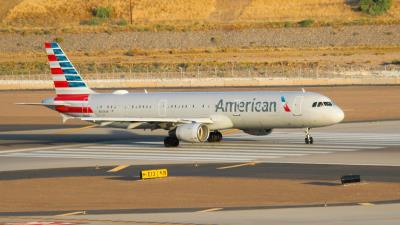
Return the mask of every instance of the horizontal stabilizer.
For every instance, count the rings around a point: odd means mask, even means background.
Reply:
[[[63,104],[51,103],[13,103],[16,105],[23,105],[38,106],[69,106],[69,104],[61,103]]]

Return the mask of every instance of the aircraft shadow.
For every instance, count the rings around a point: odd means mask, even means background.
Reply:
[[[111,130],[106,133],[94,134],[54,134],[16,133],[18,134],[2,133],[0,135],[0,146],[7,147],[5,146],[34,145],[43,145],[54,146],[58,144],[76,144],[93,143],[102,142],[113,141],[113,144],[119,144],[118,140],[124,141],[128,140],[133,141],[162,141],[165,136],[157,135],[146,136],[144,135],[139,135],[128,131],[120,130]]]
[[[311,185],[324,186],[339,186],[342,185],[336,182],[329,182],[323,181],[325,182],[320,181],[317,181],[313,182],[307,182],[303,184],[307,184]]]

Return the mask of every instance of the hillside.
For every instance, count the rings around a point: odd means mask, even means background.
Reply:
[[[157,72],[178,71],[182,68],[194,71],[202,69],[208,71],[227,70],[244,70],[246,75],[251,70],[298,74],[286,71],[315,68],[329,72],[337,70],[336,66],[344,70],[360,67],[369,70],[387,70],[400,68],[400,0],[394,0],[391,10],[384,15],[375,17],[365,15],[357,10],[357,0],[168,0],[132,0],[133,24],[129,26],[129,0],[0,0],[0,75],[27,74],[39,74],[49,72],[43,50],[43,42],[53,40],[61,42],[82,73],[113,73],[133,71],[144,72],[152,71]],[[106,6],[112,10],[110,19],[102,19],[100,24],[82,25],[82,21],[89,21],[100,18],[93,16],[93,9]],[[298,22],[311,19],[316,22],[309,27],[304,27]],[[124,24],[117,23],[124,20]]]
[[[366,16],[356,10],[357,0],[304,0],[300,1],[290,0],[170,0],[132,0],[133,6],[133,19],[135,23],[169,23],[173,26],[178,24],[220,23],[284,23],[296,22],[306,19],[312,19],[319,23],[396,23],[400,22],[400,0],[393,0],[393,5],[389,13],[383,16],[375,17]],[[112,1],[106,0],[0,0],[0,19],[3,26],[32,27],[49,27],[78,26],[82,20],[92,18],[91,9],[101,6],[112,8],[112,20],[118,20],[123,19],[129,22],[129,0],[116,0]]]

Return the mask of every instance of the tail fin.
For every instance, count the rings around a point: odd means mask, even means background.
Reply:
[[[89,88],[87,84],[82,78],[79,73],[72,64],[64,52],[61,48],[58,43],[54,42],[49,43],[45,43],[45,46],[47,54],[51,72],[54,83],[55,90],[57,95],[78,95],[94,93],[94,91]]]

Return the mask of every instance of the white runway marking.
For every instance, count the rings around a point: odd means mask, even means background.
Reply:
[[[400,146],[400,135],[394,134],[343,133],[313,133],[313,137],[315,141],[315,145],[308,145],[304,144],[304,134],[300,132],[277,132],[267,136],[252,136],[241,133],[230,136],[225,138],[224,142],[218,143],[199,143],[195,144],[183,143],[177,148],[165,148],[162,141],[141,141],[137,142],[127,141],[114,142],[98,144],[92,144],[80,146],[68,145],[49,148],[42,148],[24,149],[8,152],[1,152],[0,156],[7,157],[32,157],[65,158],[102,159],[154,160],[189,161],[226,162],[246,162],[253,161],[262,162],[268,159],[273,159],[287,157],[296,157],[315,154],[322,154],[351,152],[363,150],[380,149],[388,146],[395,145]]]

